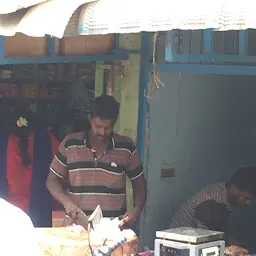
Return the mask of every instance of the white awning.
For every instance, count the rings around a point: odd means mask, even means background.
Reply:
[[[199,0],[188,1],[159,0],[155,1],[137,0],[100,0],[100,1],[83,6],[80,18],[79,34],[95,34],[118,33],[132,33],[144,31],[152,32],[161,31],[167,31],[175,29],[188,30],[197,30],[210,28],[216,30],[244,30],[250,28],[256,28],[256,19],[255,10],[256,4],[255,0],[215,0],[211,1]]]
[[[42,2],[40,4],[8,14],[0,15],[0,35],[13,35],[18,32],[31,36],[41,37],[47,34],[57,37],[76,35],[110,34],[115,33],[137,33],[143,31],[153,32],[158,31],[167,31],[175,29],[188,30],[210,29],[219,30],[243,30],[251,28],[256,30],[255,0],[220,0],[208,1],[202,0],[184,1],[162,0],[153,1],[143,0],[100,0],[96,1],[92,0],[50,0]]]
[[[46,35],[52,35],[59,38],[63,37],[66,27],[70,20],[73,14],[82,4],[94,1],[96,0],[72,0],[68,1],[58,0],[49,0],[33,6],[27,9],[22,9],[17,11],[13,13],[8,14],[0,15],[0,34],[6,36],[12,36],[19,32],[34,37],[43,37]]]
[[[12,0],[6,1],[2,0],[0,4],[0,14],[6,14],[10,13],[15,12],[20,9],[27,8],[34,5],[47,1],[48,0]]]

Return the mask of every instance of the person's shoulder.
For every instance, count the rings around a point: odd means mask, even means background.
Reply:
[[[207,191],[212,192],[222,190],[226,189],[225,188],[225,183],[223,182],[216,182],[218,183],[213,183],[209,184],[202,189],[202,191]]]
[[[133,140],[131,138],[127,136],[122,135],[117,133],[113,133],[113,137],[115,141],[120,142],[125,142],[129,143],[134,144]]]
[[[113,134],[113,139],[114,147],[120,149],[125,149],[131,152],[131,153],[135,151],[136,149],[135,143],[134,142],[130,137],[121,135],[116,133]]]
[[[204,200],[208,200],[212,199],[215,200],[219,202],[226,202],[226,193],[225,182],[217,182],[219,183],[210,184],[206,186],[206,187],[202,189],[200,193],[202,198],[206,199]]]
[[[66,139],[80,139],[85,137],[85,132],[83,131],[79,131],[81,132],[74,132],[70,133],[65,136]]]
[[[82,132],[69,133],[69,134],[65,136],[66,137],[62,140],[62,144],[63,144],[65,148],[67,148],[71,146],[76,146],[83,145],[84,143],[85,138],[85,134],[82,130]]]
[[[200,203],[206,200],[212,199],[213,195],[217,193],[220,189],[220,184],[218,183],[214,184],[210,184],[202,188],[192,197],[192,201],[196,200],[196,201]]]

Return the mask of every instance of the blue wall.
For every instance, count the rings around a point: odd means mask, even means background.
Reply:
[[[166,87],[158,90],[156,95],[150,101],[150,141],[147,176],[149,190],[146,211],[146,217],[145,244],[152,248],[156,230],[167,228],[174,213],[184,201],[201,188],[210,183],[229,178],[232,173],[241,165],[256,165],[256,77],[209,75],[189,75],[183,74],[180,80],[178,73],[160,73],[160,77]],[[175,167],[175,177],[161,180],[160,175],[160,168]]]

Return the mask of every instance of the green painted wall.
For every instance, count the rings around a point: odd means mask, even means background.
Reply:
[[[137,130],[138,106],[138,88],[139,84],[140,62],[140,54],[134,54],[130,56],[128,61],[122,62],[122,69],[115,69],[115,86],[114,95],[116,99],[120,102],[120,112],[119,119],[116,125],[115,130],[119,134],[127,136],[133,139],[136,144]],[[120,47],[128,49],[139,50],[140,48],[140,34],[126,34],[120,36]],[[133,193],[130,181],[127,178],[127,199],[128,209],[132,208],[133,204]],[[120,67],[120,63],[115,63],[119,64]]]
[[[104,65],[104,62],[97,62],[95,74],[95,97],[97,97],[102,95],[104,91],[104,70],[101,65]]]

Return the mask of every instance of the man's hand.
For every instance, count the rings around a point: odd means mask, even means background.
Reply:
[[[248,250],[245,249],[241,247],[233,245],[226,247],[225,250],[225,254],[232,256],[243,256],[248,255]]]
[[[136,207],[132,209],[132,210],[125,213],[122,220],[120,221],[119,228],[122,230],[126,228],[132,228],[132,227],[136,221],[137,221],[140,216],[141,212],[141,208],[140,207]]]
[[[68,214],[71,218],[76,219],[77,215],[77,213],[82,213],[82,210],[78,207],[77,206],[72,200],[66,200],[63,205],[65,209],[67,216]]]

